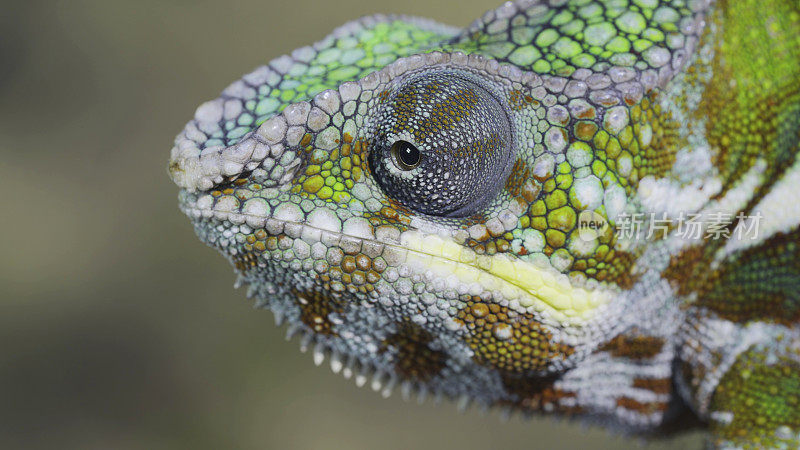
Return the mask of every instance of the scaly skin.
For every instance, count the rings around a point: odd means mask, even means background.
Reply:
[[[174,143],[169,170],[180,191],[180,208],[193,220],[198,236],[230,259],[253,296],[313,348],[317,362],[329,355],[332,368],[389,393],[394,386],[512,410],[563,414],[632,431],[652,431],[690,408],[709,425],[711,447],[800,446],[800,203],[795,199],[800,185],[800,12],[797,1],[578,1],[506,3],[462,30],[411,17],[372,16],[345,25],[320,42],[277,59],[235,82],[217,99],[203,104]],[[702,224],[697,240],[685,232],[689,214],[699,214]],[[641,237],[625,232],[625,224],[637,216],[643,220]],[[743,233],[758,225],[754,240]]]

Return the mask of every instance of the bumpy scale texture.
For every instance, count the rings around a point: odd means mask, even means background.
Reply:
[[[654,431],[689,409],[708,425],[711,447],[797,447],[800,443],[800,164],[800,7],[795,0],[625,0],[508,2],[462,30],[411,17],[373,15],[342,26],[322,41],[271,61],[226,88],[220,97],[203,104],[175,141],[168,170],[179,188],[180,209],[193,221],[198,237],[230,259],[257,304],[271,310],[320,362],[329,357],[331,368],[387,394],[396,386],[405,394],[432,394],[507,410],[567,415],[629,431]],[[643,233],[624,229],[636,217]]]

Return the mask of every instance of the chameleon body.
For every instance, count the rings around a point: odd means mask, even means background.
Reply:
[[[773,0],[710,1],[702,0],[508,2],[461,30],[419,18],[377,15],[348,23],[321,41],[278,58],[230,85],[219,98],[202,104],[175,142],[168,171],[180,189],[180,208],[192,221],[198,236],[229,259],[259,306],[270,309],[320,362],[328,356],[332,368],[387,394],[394,388],[514,411],[565,415],[635,432],[656,430],[690,410],[709,426],[709,444],[716,447],[795,447],[800,445],[800,164],[800,10],[797,2]]]

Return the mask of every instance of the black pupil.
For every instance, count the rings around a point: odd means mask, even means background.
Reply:
[[[406,170],[416,167],[420,161],[421,155],[418,149],[410,143],[405,141],[399,141],[395,144],[397,147],[397,155],[401,163],[407,167],[402,167]]]

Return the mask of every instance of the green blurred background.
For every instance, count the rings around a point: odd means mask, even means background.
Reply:
[[[497,414],[457,413],[453,404],[403,402],[397,394],[389,400],[312,364],[310,355],[299,353],[297,342],[286,342],[267,311],[254,310],[242,291],[232,290],[234,276],[226,261],[196,240],[189,223],[176,208],[177,190],[167,177],[166,163],[172,140],[202,101],[215,97],[228,83],[270,59],[317,40],[338,25],[363,14],[390,12],[427,16],[454,25],[466,25],[494,4],[483,1],[435,2],[428,0],[358,2],[354,0],[324,2],[308,0],[227,2],[77,0],[20,2],[3,6],[0,21],[0,301],[0,448],[158,449],[163,448],[315,448],[319,449],[428,448],[641,448],[641,441],[550,419],[500,421]],[[700,435],[694,432],[651,444],[650,448],[699,447]]]

